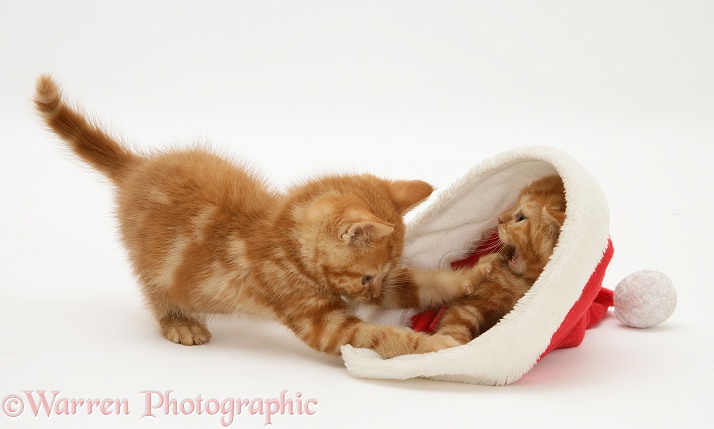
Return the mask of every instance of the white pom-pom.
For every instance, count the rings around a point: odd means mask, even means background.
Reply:
[[[629,326],[637,328],[649,328],[661,323],[671,316],[676,306],[677,300],[677,295],[670,279],[662,273],[655,271],[639,271],[625,277],[616,287],[614,291],[614,314],[618,320]]]

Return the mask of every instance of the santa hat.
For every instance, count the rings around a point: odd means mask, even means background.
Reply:
[[[609,235],[609,212],[604,194],[593,178],[572,158],[564,153],[550,148],[534,147],[509,151],[483,162],[445,191],[408,226],[405,239],[404,262],[409,265],[438,268],[466,266],[475,263],[489,243],[474,249],[474,244],[496,226],[498,214],[512,206],[523,187],[542,176],[559,174],[564,184],[567,204],[566,215],[557,246],[543,272],[533,286],[517,303],[514,308],[493,327],[465,345],[432,353],[383,359],[372,350],[343,346],[342,356],[349,373],[356,377],[387,379],[423,378],[490,385],[504,385],[516,381],[552,350],[580,345],[587,329],[597,323],[614,303],[616,316],[625,323],[637,327],[652,326],[666,319],[672,313],[677,297],[668,278],[657,272],[638,272],[622,281],[614,292],[602,287],[603,277],[614,251]],[[439,311],[415,316],[402,312],[373,312],[359,315],[377,323],[397,323],[428,331]]]

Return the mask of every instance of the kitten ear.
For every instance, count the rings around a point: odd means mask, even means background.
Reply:
[[[553,237],[556,238],[560,233],[561,228],[565,220],[565,213],[561,211],[543,207],[542,212],[542,223],[545,227],[547,232]]]
[[[544,214],[546,214],[550,215],[561,227],[564,223],[565,219],[565,213],[562,211],[552,209],[548,208],[544,208]]]
[[[369,241],[378,240],[390,234],[394,231],[394,226],[384,221],[369,213],[368,212],[353,212],[343,218],[338,225],[338,237],[342,240],[349,244]]]
[[[404,214],[429,197],[434,190],[434,188],[428,183],[418,180],[412,180],[410,181],[393,181],[390,186],[390,193],[394,201],[397,205],[402,215]]]

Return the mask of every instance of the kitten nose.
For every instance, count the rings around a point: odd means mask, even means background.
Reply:
[[[372,288],[372,299],[378,298],[381,293],[381,288],[380,286],[376,286]]]

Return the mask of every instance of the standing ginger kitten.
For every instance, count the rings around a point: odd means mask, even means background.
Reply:
[[[464,345],[494,325],[513,308],[515,304],[530,288],[539,277],[553,252],[565,217],[566,204],[563,184],[560,176],[552,175],[539,179],[523,189],[514,207],[506,211],[499,216],[498,236],[503,246],[499,253],[482,257],[476,266],[491,272],[487,279],[476,288],[474,293],[451,304],[446,309],[438,323],[436,333],[451,336]]]
[[[117,213],[122,238],[147,301],[167,340],[186,345],[203,344],[212,338],[204,322],[207,314],[248,313],[277,319],[313,349],[336,355],[344,344],[373,349],[385,357],[435,351],[458,345],[453,338],[443,335],[429,336],[402,328],[372,325],[349,314],[350,301],[368,302],[387,307],[423,307],[437,305],[466,295],[487,274],[479,269],[458,272],[412,269],[398,266],[402,251],[404,230],[402,216],[433,193],[431,185],[420,181],[389,181],[369,175],[332,176],[309,181],[281,195],[268,190],[264,183],[243,169],[205,150],[170,151],[146,157],[132,152],[63,102],[57,86],[49,76],[39,77],[34,102],[50,128],[68,143],[77,155],[110,178],[116,189]]]

